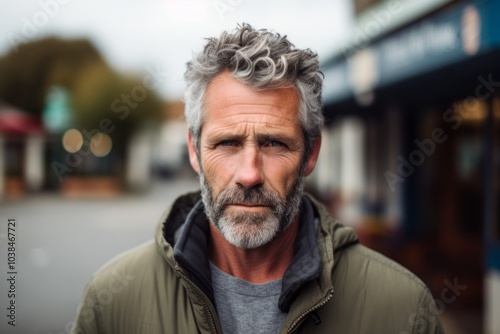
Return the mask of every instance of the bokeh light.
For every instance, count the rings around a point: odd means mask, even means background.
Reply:
[[[91,152],[97,157],[104,157],[109,154],[112,148],[112,140],[110,136],[104,133],[100,132],[92,136],[90,144],[91,148]]]
[[[65,150],[70,153],[74,153],[78,152],[81,148],[83,144],[83,136],[79,130],[75,129],[70,129],[65,132],[62,139],[62,143]]]

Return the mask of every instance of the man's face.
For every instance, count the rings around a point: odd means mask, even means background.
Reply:
[[[290,224],[298,212],[303,186],[303,176],[309,174],[314,167],[319,149],[319,142],[307,162],[303,161],[305,147],[302,128],[298,120],[298,108],[299,98],[294,88],[288,88],[260,91],[256,91],[240,82],[227,71],[218,76],[209,84],[205,97],[205,119],[200,139],[199,158],[196,154],[193,139],[189,136],[189,147],[190,159],[193,167],[200,175],[203,199],[208,217],[227,241],[238,247],[249,249],[259,247],[271,241]]]

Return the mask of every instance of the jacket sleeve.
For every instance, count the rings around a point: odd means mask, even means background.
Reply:
[[[441,324],[439,316],[440,312],[437,308],[434,300],[429,290],[425,289],[422,293],[418,310],[411,316],[410,322],[412,325],[412,330],[411,334],[445,334]]]
[[[85,288],[82,299],[78,308],[76,319],[72,329],[71,334],[105,334],[106,332],[103,324],[102,315],[102,307],[100,306],[92,279]]]

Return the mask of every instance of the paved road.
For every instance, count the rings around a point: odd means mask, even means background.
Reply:
[[[157,183],[149,194],[141,196],[128,195],[110,199],[66,199],[53,194],[38,195],[21,200],[0,202],[0,322],[0,333],[45,334],[61,334],[69,332],[83,288],[93,272],[118,253],[152,239],[155,225],[167,204],[182,192],[195,189],[199,186],[196,180],[177,180],[179,181]],[[16,282],[16,327],[9,326],[7,315],[9,283],[7,281],[7,222],[9,218],[17,219],[16,232],[17,253],[16,258],[17,273]]]

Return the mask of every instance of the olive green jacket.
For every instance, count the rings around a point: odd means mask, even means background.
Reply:
[[[311,198],[319,223],[316,232],[321,264],[318,277],[308,282],[302,282],[291,302],[280,333],[368,333],[372,334],[443,333],[434,301],[427,288],[417,277],[399,265],[383,256],[359,244],[355,232],[331,218],[324,207]],[[199,200],[199,193],[192,193],[178,198],[170,210],[166,212],[157,228],[155,240],[127,252],[112,260],[95,274],[86,286],[72,333],[160,334],[171,333],[222,333],[215,307],[205,289],[185,267],[181,266],[174,256],[174,244],[190,210]],[[192,242],[204,243],[196,237]],[[257,327],[254,333],[260,333]]]

